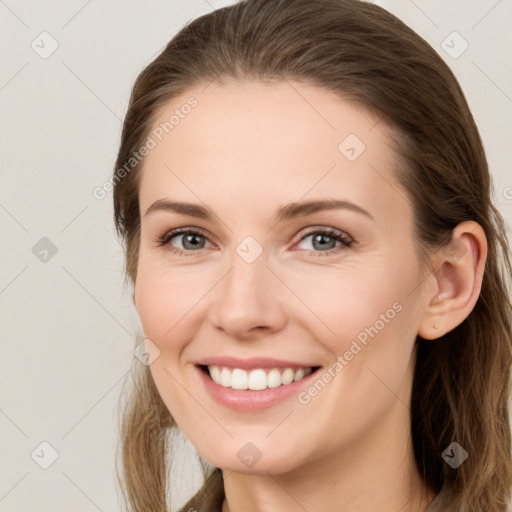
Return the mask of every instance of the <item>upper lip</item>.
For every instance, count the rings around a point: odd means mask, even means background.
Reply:
[[[320,366],[307,363],[301,363],[296,361],[286,360],[264,357],[259,357],[243,359],[225,356],[214,356],[210,357],[204,358],[196,362],[197,365],[211,366],[210,365],[222,366],[230,368],[250,369],[261,368],[276,368],[280,367],[295,368],[314,368]]]

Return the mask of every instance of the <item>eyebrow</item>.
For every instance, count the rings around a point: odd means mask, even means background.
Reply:
[[[314,200],[289,203],[279,208],[275,213],[274,217],[276,222],[279,222],[301,216],[304,216],[326,210],[339,209],[344,209],[359,213],[373,220],[375,219],[368,211],[354,203],[344,200],[328,199],[330,200]],[[160,199],[151,204],[144,215],[145,217],[157,211],[167,211],[207,220],[213,221],[214,215],[209,209],[198,204],[185,202],[173,201],[166,199]]]

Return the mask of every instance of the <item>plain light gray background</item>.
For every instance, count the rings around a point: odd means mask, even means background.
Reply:
[[[0,364],[0,512],[120,511],[114,476],[114,458],[117,439],[116,408],[124,377],[130,372],[135,333],[140,328],[129,290],[123,289],[123,255],[113,229],[111,195],[99,201],[91,193],[111,176],[131,86],[137,75],[188,20],[233,2],[206,0],[152,0],[145,2],[113,0],[26,1],[0,0],[0,78],[1,160],[0,215],[2,247],[0,254],[0,319],[2,346]],[[374,2],[395,13],[426,39],[450,65],[462,85],[481,132],[495,184],[496,201],[510,228],[512,216],[512,160],[510,150],[512,123],[512,74],[510,64],[512,45],[512,0],[433,1],[419,0],[383,0]],[[201,482],[192,462],[172,502],[179,507]],[[184,439],[183,459],[192,458],[191,446]],[[59,456],[51,463],[54,450]]]

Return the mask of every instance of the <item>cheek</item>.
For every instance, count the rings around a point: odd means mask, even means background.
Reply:
[[[159,269],[157,265],[151,265],[145,266],[141,265],[139,275],[134,289],[136,308],[146,337],[150,339],[162,350],[167,343],[174,337],[176,328],[180,327],[179,321],[186,313],[190,309],[187,291],[188,287],[163,269]]]
[[[375,268],[342,268],[331,269],[319,268],[318,271],[305,274],[288,275],[287,279],[294,291],[294,299],[291,295],[290,300],[296,304],[296,319],[303,318],[309,325],[318,324],[322,340],[328,340],[332,338],[333,342],[350,339],[380,319],[380,315],[388,313],[389,318],[395,316],[397,306],[393,307],[399,297],[396,286],[389,277],[385,277],[383,270],[379,269]],[[302,314],[298,315],[300,309]]]
[[[188,286],[176,275],[171,274],[168,269],[163,268],[154,263],[146,266],[142,263],[140,267],[141,271],[134,290],[135,294],[136,307],[143,330],[144,336],[157,346],[160,352],[158,357],[153,361],[149,367],[154,382],[162,399],[176,421],[186,426],[188,417],[186,413],[190,404],[190,397],[185,393],[180,385],[183,379],[180,367],[180,358],[190,338],[188,330],[187,316],[198,299],[194,299],[195,293],[185,293],[196,288]]]
[[[408,365],[415,338],[415,323],[414,294],[410,293],[418,283],[417,268],[412,263],[409,267],[395,263],[393,258],[369,260],[363,268],[354,263],[331,271],[321,268],[307,275],[297,273],[286,276],[300,302],[293,299],[296,305],[294,321],[300,321],[305,330],[314,331],[316,340],[328,350],[333,360],[341,354],[346,362],[342,373],[351,380],[360,379],[365,367],[383,368],[392,381],[400,372],[399,368],[405,369]]]

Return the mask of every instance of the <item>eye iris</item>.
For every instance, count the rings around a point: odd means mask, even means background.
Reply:
[[[328,242],[323,242],[319,241],[326,238],[329,239],[335,244],[335,242],[334,238],[328,235],[322,234],[318,234],[313,237],[313,246],[315,246],[315,242],[319,242],[320,244],[320,248],[325,248],[326,244],[328,244]],[[330,248],[334,248],[334,246],[332,247],[328,247]]]
[[[197,248],[200,244],[192,242],[192,245],[189,247],[187,247],[187,243],[190,242],[190,239],[204,238],[202,236],[194,234],[184,234],[186,235],[182,235],[184,240],[183,245],[186,249],[191,249]],[[204,246],[204,242],[203,240],[203,244]],[[202,248],[202,245],[201,247],[198,248]]]

